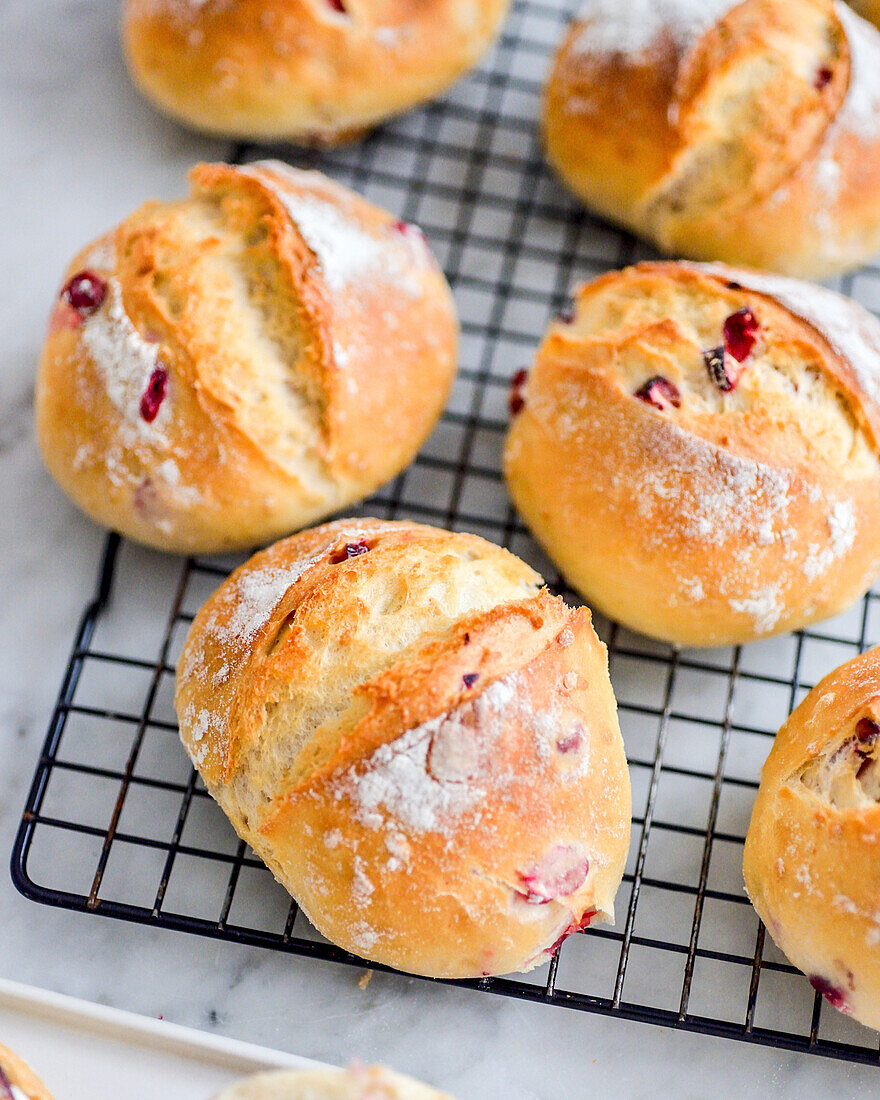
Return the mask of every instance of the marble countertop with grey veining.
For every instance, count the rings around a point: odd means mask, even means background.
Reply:
[[[470,1100],[487,1097],[535,1098],[586,1097],[603,1092],[626,1096],[870,1095],[880,1087],[878,1070],[500,998],[378,972],[364,991],[354,969],[38,906],[17,895],[7,874],[0,876],[0,975],[50,989],[340,1064],[355,1056],[383,1061]],[[51,299],[67,259],[87,240],[149,197],[179,194],[184,171],[196,159],[223,157],[224,146],[200,139],[163,120],[137,97],[126,77],[118,46],[117,4],[110,0],[0,0],[0,247],[2,251],[0,419],[0,854],[9,851],[79,616],[93,585],[104,535],[67,502],[41,467],[31,428],[35,362]]]

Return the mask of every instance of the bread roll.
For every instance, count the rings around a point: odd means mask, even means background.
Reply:
[[[147,204],[78,255],[69,268],[51,320],[37,383],[37,429],[44,460],[59,484],[90,517],[141,542],[172,551],[201,552],[253,547],[328,515],[372,491],[409,464],[443,408],[454,375],[458,327],[449,290],[422,234],[318,173],[298,171],[275,161],[241,167],[202,164],[191,171],[191,196],[174,202]]]
[[[226,1089],[217,1096],[215,1100],[452,1100],[452,1098],[414,1080],[379,1066],[355,1066],[348,1070],[286,1071],[268,1072],[248,1078]]]
[[[745,845],[744,872],[748,895],[777,945],[833,1006],[880,1030],[880,889],[877,876],[880,824],[880,649],[875,649],[841,666],[818,684],[784,724],[765,763]]]
[[[587,609],[573,610],[541,588],[541,578],[515,556],[479,538],[408,523],[350,519],[301,533],[250,559],[203,607],[192,625],[179,666],[176,701],[182,740],[204,781],[234,826],[329,940],[364,958],[418,974],[462,978],[530,969],[548,958],[565,936],[596,919],[610,920],[627,853],[630,828],[630,789],[604,647],[594,634]]]
[[[544,124],[548,156],[564,180],[592,209],[643,236],[666,252],[698,259],[738,263],[798,276],[824,276],[862,263],[880,248],[880,33],[842,3],[827,0],[586,0],[555,61],[545,95]]]
[[[155,105],[186,124],[214,134],[240,138],[331,145],[360,136],[380,122],[438,94],[478,61],[495,37],[509,6],[509,0],[124,0],[124,45],[130,71],[137,85]]]
[[[53,1100],[52,1096],[23,1060],[5,1046],[0,1045],[0,1100]]]
[[[731,644],[797,628],[837,613],[866,591],[880,569],[880,323],[859,306],[829,291],[787,279],[724,267],[660,263],[614,272],[579,290],[573,312],[550,327],[529,377],[513,395],[514,416],[505,448],[505,471],[511,494],[525,521],[570,582],[592,605],[634,630],[680,644],[703,646]]]

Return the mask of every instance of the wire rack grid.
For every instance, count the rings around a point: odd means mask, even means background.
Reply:
[[[825,1006],[767,938],[743,892],[740,854],[759,772],[774,733],[791,708],[824,673],[880,639],[876,594],[820,628],[736,649],[683,651],[638,637],[599,618],[596,626],[607,644],[633,782],[633,840],[614,928],[597,927],[568,939],[552,962],[531,974],[466,983],[471,989],[862,1062],[880,1064],[877,1037]],[[574,0],[515,0],[505,31],[487,61],[447,97],[379,131],[355,147],[320,155],[286,150],[292,163],[320,168],[426,230],[454,289],[462,323],[462,365],[450,405],[415,464],[363,506],[363,514],[407,517],[482,534],[526,558],[571,602],[578,600],[537,548],[509,505],[499,471],[509,377],[528,362],[548,321],[577,282],[641,257],[636,241],[587,216],[563,192],[544,166],[536,124],[546,63],[570,16]],[[17,889],[34,901],[331,961],[365,965],[322,939],[215,807],[177,742],[173,697],[174,667],[194,613],[236,561],[165,558],[110,536],[107,541],[97,592],[83,615],[15,844],[11,869]],[[865,269],[842,285],[866,302],[880,299],[880,270]],[[229,158],[239,162],[278,152],[238,145]]]

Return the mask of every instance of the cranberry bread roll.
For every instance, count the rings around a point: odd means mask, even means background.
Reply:
[[[777,945],[833,1006],[880,1030],[880,888],[877,876],[880,794],[880,649],[875,649],[841,666],[818,684],[783,725],[765,764],[745,844],[744,871],[747,894]]]
[[[327,939],[362,957],[410,972],[439,977],[462,978],[530,969],[548,958],[565,936],[597,919],[610,920],[627,853],[630,827],[629,781],[604,647],[594,634],[587,609],[573,610],[541,588],[541,578],[515,556],[479,538],[408,523],[349,520],[306,531],[262,552],[231,576],[195,618],[179,665],[176,701],[182,740],[210,792],[238,830]]]
[[[348,1070],[284,1071],[269,1072],[250,1077],[227,1088],[217,1096],[215,1100],[452,1100],[452,1098],[412,1079],[393,1072],[381,1066],[354,1066]]]
[[[478,61],[494,39],[509,6],[509,0],[126,0],[124,7],[124,43],[130,72],[143,93],[159,108],[188,125],[217,135],[260,140],[291,140],[303,143],[335,144],[358,137],[377,124],[439,94]]]
[[[4,1046],[0,1045],[0,1100],[53,1100],[52,1095],[21,1058]]]
[[[147,204],[72,262],[52,317],[37,384],[37,429],[44,460],[59,484],[90,517],[134,539],[167,550],[194,552],[253,547],[315,521],[368,494],[409,464],[443,408],[455,370],[457,325],[449,289],[421,233],[319,174],[294,170],[276,161],[245,166],[200,165],[191,172],[192,195],[177,202]]]
[[[824,276],[862,263],[880,247],[880,33],[841,3],[828,0],[668,0],[659,3],[586,0],[556,59],[546,90],[544,124],[548,156],[564,180],[592,209],[643,236],[666,252],[698,259],[739,263],[799,276]]]
[[[550,327],[530,376],[512,395],[514,415],[505,449],[505,471],[512,498],[534,534],[575,588],[611,617],[640,632],[678,643],[701,646],[733,644],[796,628],[837,613],[865,592],[880,569],[880,323],[859,306],[829,291],[792,280],[724,267],[660,263],[608,274],[578,291],[573,312]]]

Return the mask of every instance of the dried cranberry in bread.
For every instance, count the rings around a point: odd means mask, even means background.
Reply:
[[[335,144],[358,137],[378,123],[437,95],[479,60],[494,39],[507,12],[510,0],[125,0],[123,20],[124,47],[131,75],[144,94],[158,107],[186,124],[211,133],[248,139],[289,140],[314,144]]]
[[[274,160],[241,167],[202,164],[191,171],[192,194],[181,201],[147,204],[73,260],[52,315],[37,386],[37,429],[44,460],[60,485],[90,517],[144,543],[174,551],[216,551],[268,542],[365,496],[409,464],[443,408],[455,371],[457,324],[449,290],[422,234],[318,173],[298,171]]]
[[[408,1077],[393,1072],[381,1066],[356,1065],[347,1070],[281,1071],[263,1073],[240,1081],[219,1093],[214,1100],[452,1100],[452,1098]]]
[[[634,630],[682,644],[705,646],[740,642],[791,629],[834,615],[864,593],[880,570],[880,323],[860,306],[830,291],[785,278],[714,265],[659,263],[608,274],[578,291],[573,313],[550,327],[527,382],[519,387],[520,411],[513,418],[505,449],[505,472],[512,497],[531,530],[575,588],[595,606]]]
[[[585,0],[558,54],[545,92],[544,127],[548,155],[564,180],[591,208],[649,239],[666,252],[701,259],[739,263],[800,276],[823,276],[861,263],[880,248],[880,32],[837,0]]]
[[[573,610],[541,588],[541,578],[515,556],[479,538],[408,523],[348,519],[304,532],[253,557],[198,612],[179,663],[176,701],[182,740],[206,784],[233,824],[324,935],[345,949],[376,962],[430,976],[461,978],[529,969],[545,960],[569,933],[613,914],[613,900],[623,872],[630,832],[630,788],[604,645],[595,637],[587,609]]]
[[[53,1100],[53,1097],[24,1061],[13,1052],[0,1044],[0,1100]]]
[[[880,1030],[880,887],[877,870],[880,853],[880,649],[873,649],[838,668],[820,682],[794,711],[779,732],[765,764],[745,844],[744,873],[748,895],[777,945],[834,1007]]]

